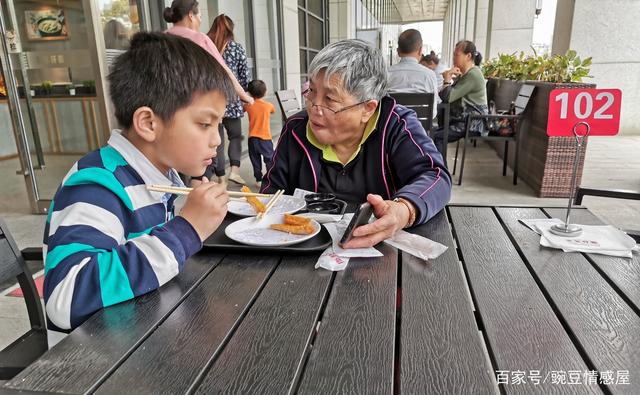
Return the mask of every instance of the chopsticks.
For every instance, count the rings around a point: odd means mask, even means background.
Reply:
[[[160,185],[148,185],[147,189],[151,191],[169,193],[181,195],[186,195],[190,193],[193,188],[185,187],[179,187]],[[230,197],[245,197],[249,196],[262,197],[271,197],[276,195],[255,193],[251,193],[238,191],[227,191]]]
[[[262,212],[257,214],[256,218],[256,222],[262,219],[267,213],[275,204],[278,200],[284,193],[284,190],[278,190],[269,201],[266,205],[265,210]]]

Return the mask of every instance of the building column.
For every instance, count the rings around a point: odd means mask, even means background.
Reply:
[[[282,12],[283,46],[283,50],[285,73],[285,89],[292,89],[296,91],[297,97],[301,97],[301,93],[300,89],[301,83],[300,65],[299,40],[298,11],[298,5],[297,0],[282,0]]]
[[[353,15],[354,9],[354,0],[329,0],[329,28],[330,32],[329,37],[329,42],[334,42],[345,39],[355,38],[355,16]]]
[[[634,27],[640,19],[640,2],[633,0],[620,0],[606,2],[606,6],[599,0],[588,0],[574,1],[558,1],[552,51],[553,54],[564,54],[569,48],[575,50],[581,58],[594,57],[590,73],[595,78],[584,78],[583,82],[596,84],[598,88],[620,88],[623,94],[622,103],[620,132],[626,135],[640,134],[640,114],[637,110],[640,106],[640,31]]]
[[[493,2],[492,13],[490,20],[488,43],[488,50],[483,55],[485,59],[495,57],[500,53],[512,53],[521,51],[530,52],[530,47],[532,42],[534,18],[535,14],[535,1],[531,0],[489,0]]]

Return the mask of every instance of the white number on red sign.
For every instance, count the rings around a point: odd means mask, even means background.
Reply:
[[[578,119],[586,119],[590,117],[593,111],[593,105],[594,105],[592,96],[586,92],[582,92],[575,96],[573,111],[575,115]],[[596,95],[596,103],[604,99],[604,103],[597,109],[593,115],[593,119],[613,119],[613,114],[605,114],[605,111],[614,104],[614,97],[612,93],[608,92],[601,92]],[[561,106],[560,119],[566,119],[569,105],[569,92],[564,92],[556,96],[555,100],[561,102]],[[584,111],[582,110],[583,106],[584,101]]]

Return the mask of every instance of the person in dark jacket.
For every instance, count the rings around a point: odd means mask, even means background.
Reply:
[[[356,230],[355,237],[344,247],[353,248],[373,245],[392,236],[397,230],[425,223],[446,206],[451,194],[451,179],[442,158],[416,116],[415,112],[397,104],[391,97],[387,96],[387,68],[380,52],[361,40],[342,40],[328,45],[315,56],[309,68],[309,90],[305,92],[306,110],[290,117],[284,126],[272,159],[272,164],[262,182],[261,192],[271,193],[283,188],[288,195],[298,188],[318,192],[334,193],[338,198],[357,204],[367,201],[373,206],[377,220]]]

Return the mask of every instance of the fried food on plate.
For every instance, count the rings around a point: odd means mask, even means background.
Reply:
[[[303,225],[310,224],[310,218],[303,217],[290,214],[284,214],[284,224],[291,225]]]
[[[271,224],[271,228],[276,230],[288,233],[304,235],[312,234],[315,229],[312,223],[306,223],[308,224],[300,225],[278,224]]]
[[[244,198],[247,200],[247,201],[254,209],[258,214],[264,212],[266,207],[264,203],[254,196],[248,196]],[[245,185],[241,187],[241,191],[246,193],[250,193],[252,192],[250,188]]]

